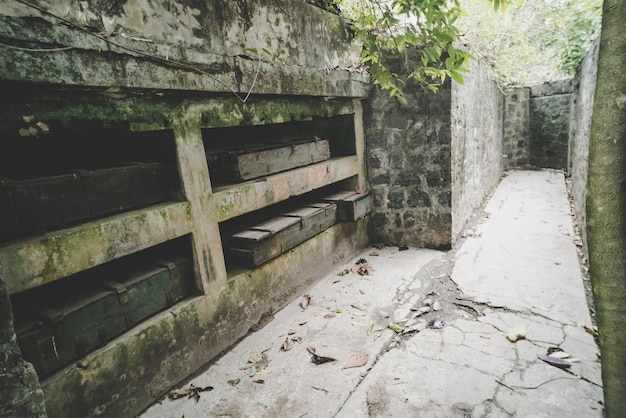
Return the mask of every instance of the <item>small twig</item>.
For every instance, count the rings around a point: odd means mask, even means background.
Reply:
[[[325,392],[325,393],[329,393],[329,391],[323,388],[319,388],[314,386],[311,386],[313,389]]]

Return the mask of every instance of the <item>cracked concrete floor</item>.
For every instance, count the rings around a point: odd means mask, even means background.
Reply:
[[[344,265],[337,265],[337,272],[351,267],[353,261],[363,256],[376,269],[368,276],[330,274],[309,289],[311,304],[302,310],[299,297],[275,315],[273,320],[235,345],[232,349],[184,385],[211,386],[215,389],[201,393],[197,402],[192,398],[164,399],[147,410],[143,417],[389,417],[599,417],[603,415],[600,369],[595,340],[582,326],[591,326],[574,239],[574,234],[563,174],[555,171],[509,171],[483,210],[477,213],[464,238],[451,252],[394,248],[368,249]],[[556,347],[576,359],[566,371],[537,359]],[[351,356],[361,353],[370,355],[366,366],[342,369]],[[504,338],[507,332],[520,326],[526,330],[526,338],[513,342]],[[306,347],[314,347],[317,354],[337,359],[315,366]],[[427,328],[427,322],[439,316],[446,322],[442,329]],[[281,349],[285,338],[294,344],[287,352]],[[397,333],[388,328],[390,322],[405,331]]]

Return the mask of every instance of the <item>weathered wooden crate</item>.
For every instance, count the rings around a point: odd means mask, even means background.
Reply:
[[[146,206],[168,200],[170,196],[174,174],[173,168],[160,163],[131,163],[121,166],[95,170],[71,170],[62,174],[38,178],[18,180],[0,179],[0,242],[20,237],[70,226],[84,221]]]
[[[32,362],[40,377],[45,377],[66,365],[101,346],[127,329],[126,321],[124,315],[122,301],[115,292],[98,289],[82,289],[74,294],[56,297],[48,307],[35,309],[37,319],[35,323],[30,322],[16,330],[20,347],[24,348],[23,356],[26,360]]]
[[[112,289],[123,288],[126,300],[125,307],[125,313],[127,324],[129,328],[163,310],[192,293],[194,289],[194,284],[191,264],[188,259],[178,259],[171,261],[159,261],[156,266],[148,267],[134,273],[128,280],[120,282],[107,282]]]
[[[208,155],[209,168],[212,179],[222,182],[238,182],[252,179],[323,161],[330,158],[329,140],[323,139],[305,141],[274,147],[251,148],[246,150],[236,150]]]
[[[355,221],[361,219],[372,211],[372,197],[370,192],[360,193],[352,191],[344,191],[326,197],[323,200],[327,202],[331,202],[337,204],[337,216],[339,221]]]
[[[113,274],[117,280],[121,276],[129,276],[129,272],[110,270],[106,275],[89,285],[66,286],[63,292],[56,292],[47,306],[34,308],[32,313],[25,318],[16,318],[16,334],[25,359],[33,364],[41,378],[46,377],[101,346],[147,318],[154,315],[194,292],[194,283],[190,259],[181,258],[170,261],[161,261],[131,274],[127,280],[105,281]]]
[[[48,230],[71,225],[79,219],[84,219],[90,216],[88,203],[79,177],[74,174],[61,174],[48,177],[18,180],[3,179],[0,183],[0,199],[3,212],[0,216],[12,219],[14,223],[12,227],[0,231],[0,240],[4,240],[25,235],[44,232]]]
[[[281,215],[266,222],[254,226],[233,235],[229,243],[229,252],[230,260],[236,264],[251,268],[258,266],[276,257],[325,230],[337,222],[336,211],[336,205],[332,203],[316,203]]]

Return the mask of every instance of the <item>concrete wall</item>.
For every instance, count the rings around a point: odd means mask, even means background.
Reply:
[[[156,89],[173,89],[230,93],[237,92],[243,99],[247,93],[324,95],[329,96],[361,96],[367,85],[368,75],[353,71],[361,50],[351,43],[347,25],[338,17],[306,3],[269,0],[250,2],[239,1],[163,0],[156,1],[134,0],[110,2],[88,2],[73,0],[32,1],[34,8],[12,0],[6,0],[0,6],[0,36],[13,42],[16,48],[2,47],[0,58],[0,73],[5,80],[60,83],[66,85],[117,86]],[[51,51],[34,53],[20,47],[26,48]]]
[[[571,102],[568,169],[571,179],[571,191],[573,198],[575,214],[584,245],[583,251],[587,254],[586,226],[586,193],[590,131],[597,70],[597,63],[599,51],[599,37],[594,43],[585,57],[574,80],[574,91]]]
[[[530,145],[530,88],[525,87],[507,89],[504,101],[504,131],[503,136],[504,168],[507,169],[521,167],[528,165],[529,161]]]
[[[567,164],[570,110],[570,104],[572,89],[572,80],[562,80],[540,85],[531,86],[530,101],[530,154],[529,163],[537,167],[548,168],[567,169]]]
[[[352,43],[348,28],[339,17],[304,2],[264,0],[254,2],[210,0],[180,0],[95,2],[51,0],[30,2],[34,7],[10,0],[0,3],[0,85],[5,93],[0,99],[0,141],[17,141],[30,136],[53,142],[68,135],[98,142],[98,149],[106,148],[108,139],[101,133],[131,135],[159,131],[169,142],[168,161],[178,167],[181,199],[0,245],[0,288],[12,295],[179,238],[189,241],[189,255],[193,259],[198,294],[151,318],[110,343],[41,382],[49,416],[133,416],[248,332],[262,316],[273,313],[305,286],[333,267],[333,256],[349,256],[367,244],[367,219],[335,226],[259,268],[243,272],[227,271],[220,234],[220,223],[329,185],[366,188],[361,100],[368,93],[368,75],[355,69],[361,49]],[[205,152],[212,144],[212,128],[277,124],[336,118],[346,120],[353,133],[332,143],[342,151],[326,162],[269,177],[262,182],[243,183],[217,190],[210,177]],[[15,340],[6,292],[0,294],[0,321],[4,359],[0,375],[2,390],[0,416],[44,416],[41,393],[32,367],[22,361]],[[124,145],[115,148],[123,156]]]
[[[482,205],[487,195],[494,190],[503,172],[503,116],[504,96],[490,76],[484,64],[479,61],[471,61],[469,73],[464,74],[465,84],[453,84],[451,106],[452,138],[452,235],[455,239],[459,236],[474,210]]]
[[[451,244],[450,228],[451,224],[450,133],[450,84],[443,86],[437,94],[426,92],[420,87],[409,82],[405,88],[407,103],[401,104],[396,98],[390,98],[388,93],[375,86],[364,106],[366,134],[368,174],[374,201],[374,210],[372,216],[372,240],[389,244],[436,248],[449,248]]]

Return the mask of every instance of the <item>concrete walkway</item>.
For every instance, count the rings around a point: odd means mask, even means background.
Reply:
[[[582,326],[591,326],[575,244],[563,173],[547,171],[513,171],[506,176],[482,212],[478,212],[456,248],[447,253],[418,249],[372,248],[351,259],[309,290],[310,305],[304,310],[298,297],[261,329],[249,335],[207,369],[178,389],[211,386],[213,390],[199,393],[199,398],[164,399],[146,411],[143,417],[385,417],[603,417],[600,369],[595,340]],[[559,369],[537,358],[557,348],[570,355],[571,368]],[[351,268],[357,258],[365,258],[375,270],[366,276],[335,274]],[[351,357],[366,354],[368,363],[362,367],[342,368],[354,362]],[[318,355],[337,359],[323,364],[313,364],[308,346]],[[511,343],[505,334],[517,330],[526,337]],[[291,349],[282,350],[286,338]]]

